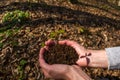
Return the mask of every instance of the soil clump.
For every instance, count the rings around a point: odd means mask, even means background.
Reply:
[[[64,45],[54,45],[56,46],[52,46],[49,51],[46,51],[44,55],[44,57],[47,63],[52,64],[68,64],[71,65],[76,63],[74,62],[76,62],[78,58],[78,54],[76,52],[72,47]]]

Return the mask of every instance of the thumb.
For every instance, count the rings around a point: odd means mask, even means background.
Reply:
[[[49,71],[47,71],[44,69],[42,69],[43,72],[46,78],[51,78],[51,77],[48,72]]]
[[[85,57],[84,58],[80,58],[75,62],[80,66],[88,66],[89,60],[89,59]]]

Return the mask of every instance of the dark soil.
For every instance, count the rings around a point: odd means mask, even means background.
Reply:
[[[77,61],[78,57],[78,56],[75,50],[71,47],[63,45],[54,45],[56,46],[52,46],[49,51],[47,51],[44,55],[44,57],[47,63],[52,64],[66,64],[70,65],[77,64],[75,62]]]

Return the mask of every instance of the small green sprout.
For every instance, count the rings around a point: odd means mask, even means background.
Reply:
[[[65,33],[65,30],[58,30],[57,32],[58,34],[62,34]]]
[[[43,41],[41,44],[41,47],[44,47],[45,45],[45,43]]]
[[[25,66],[27,63],[28,62],[24,59],[23,58],[20,62],[21,67],[22,66]]]
[[[55,38],[57,36],[57,32],[51,32],[50,34],[50,38]]]
[[[49,37],[53,39],[60,35],[60,34],[64,34],[65,32],[65,30],[57,30],[59,31],[51,32]]]
[[[84,33],[84,29],[83,28],[79,28],[79,31],[82,33]]]

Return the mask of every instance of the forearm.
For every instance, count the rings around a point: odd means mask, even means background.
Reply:
[[[91,54],[88,58],[89,58],[90,62],[88,65],[88,66],[93,67],[98,67],[107,68],[108,66],[108,59],[106,53],[106,51],[104,50],[87,50],[87,52]]]
[[[89,50],[86,52],[91,53],[91,54],[90,58],[89,56],[90,62],[88,65],[88,66],[93,67],[99,67],[111,69],[120,69],[120,47],[114,47],[110,48],[106,48],[105,50]]]

